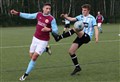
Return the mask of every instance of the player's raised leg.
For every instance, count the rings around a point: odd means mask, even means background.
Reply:
[[[64,38],[66,38],[74,34],[75,33],[74,29],[72,29],[68,31],[58,36],[57,35],[56,41],[58,41]]]
[[[64,28],[63,31],[63,35],[67,29],[68,28]]]
[[[77,29],[73,28],[71,29],[65,33],[60,35],[57,37],[57,41],[62,40],[60,39],[66,38],[72,36],[75,32],[77,35],[81,35],[78,37],[82,37],[84,33],[83,31],[78,31]]]

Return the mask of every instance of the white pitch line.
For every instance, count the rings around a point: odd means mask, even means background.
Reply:
[[[20,48],[31,47],[29,45],[25,45],[23,46],[7,46],[3,47],[5,46],[1,47],[0,48],[0,49],[13,48]],[[102,41],[97,42],[99,43],[112,42],[119,42],[120,40],[106,40]],[[72,44],[72,42],[70,43],[62,43],[50,44],[48,45],[55,45],[53,46],[60,45],[65,45]],[[95,43],[95,41],[91,41],[90,43]]]
[[[120,34],[117,35],[120,36]]]

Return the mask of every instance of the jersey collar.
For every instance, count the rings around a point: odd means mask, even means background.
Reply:
[[[50,16],[50,14],[46,15],[42,13],[44,17],[45,16]]]

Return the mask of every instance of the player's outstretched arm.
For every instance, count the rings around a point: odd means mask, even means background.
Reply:
[[[31,13],[33,14],[24,13],[20,12],[19,16],[26,19],[36,19],[38,13]]]
[[[36,19],[37,13],[29,14],[30,13],[25,13],[19,12],[13,9],[10,11],[11,14],[20,16],[21,17],[27,19]]]
[[[67,15],[63,14],[62,13],[60,17],[64,18],[70,21],[77,21],[77,19],[73,17],[68,17]]]

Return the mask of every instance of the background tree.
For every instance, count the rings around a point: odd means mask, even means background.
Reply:
[[[105,17],[105,21],[103,22],[108,23],[115,23],[120,22],[120,7],[119,9],[120,4],[120,0],[0,0],[0,26],[13,26],[18,25],[16,26],[21,25],[35,25],[36,21],[37,20],[26,20],[16,16],[10,15],[9,12],[11,9],[15,9],[22,12],[31,13],[37,12],[42,10],[42,7],[44,3],[48,2],[52,4],[52,10],[51,14],[56,18],[58,23],[61,24],[61,20],[60,15],[62,13],[69,13],[71,17],[72,16],[75,16],[80,14],[81,12],[81,7],[82,5],[88,3],[86,4],[91,4],[92,8],[91,12],[90,13],[95,16],[96,16],[97,12],[100,11],[103,15]]]

